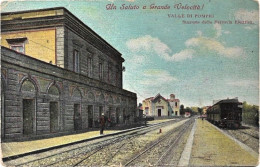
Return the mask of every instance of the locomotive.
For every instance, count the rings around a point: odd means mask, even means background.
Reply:
[[[242,103],[237,100],[239,99],[236,98],[234,99],[227,99],[221,100],[216,103],[212,106],[207,109],[207,119],[214,124],[222,128],[237,128],[241,127],[242,117]]]

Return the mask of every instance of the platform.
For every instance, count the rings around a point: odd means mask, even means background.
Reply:
[[[192,150],[190,155],[189,164],[191,166],[257,166],[259,157],[258,153],[254,152],[249,148],[241,143],[229,137],[225,134],[219,129],[207,121],[206,120],[196,119],[197,123],[192,146]]]
[[[94,138],[100,136],[99,132],[100,134],[98,127],[96,130],[78,134],[67,135],[45,139],[35,140],[31,141],[15,142],[10,142],[2,143],[1,146],[2,158],[25,154],[27,153],[34,152],[38,150],[41,150],[51,148],[56,146],[60,146],[70,144],[87,139]],[[155,124],[172,120],[173,119],[169,119],[165,120],[160,120],[148,121],[147,125],[151,124]],[[105,130],[104,132],[104,136],[121,131],[123,130],[114,130],[110,129],[112,130]]]

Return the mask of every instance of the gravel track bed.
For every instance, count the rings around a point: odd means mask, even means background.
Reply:
[[[229,130],[225,130],[228,134],[245,144],[251,148],[258,153],[259,151],[259,132],[258,130],[257,132],[255,128],[243,128],[245,129]]]
[[[117,155],[121,153],[119,152],[123,150],[127,152],[128,152],[128,150],[123,148],[127,148],[137,144],[143,145],[146,141],[144,139],[143,143],[142,140],[138,141],[139,143],[133,144],[134,139],[130,137],[130,139],[128,134],[128,137],[121,137],[122,139],[121,140],[117,140],[114,144],[110,145],[112,140],[116,140],[115,137],[109,137],[105,140],[101,142],[93,141],[87,143],[83,143],[79,144],[75,149],[75,146],[72,146],[73,149],[71,150],[59,153],[60,154],[51,155],[42,159],[32,161],[32,162],[25,163],[21,165],[15,165],[18,166],[73,166],[79,162],[82,162],[78,165],[85,165],[86,162],[83,160],[87,157],[91,155],[91,158],[88,158],[87,163],[86,165],[91,166],[98,166],[102,165],[102,162],[106,165],[114,164],[115,162],[114,161],[118,162],[121,161],[120,156],[118,160],[117,159]],[[147,134],[141,136],[148,136],[151,130],[146,129],[147,132],[142,132],[140,133],[145,133]],[[171,124],[175,126],[177,123],[178,125],[180,120],[178,120],[178,121]],[[107,159],[103,161],[101,161],[101,157],[107,157]],[[100,152],[96,151],[99,147],[103,149]],[[163,127],[165,130],[169,127]],[[118,136],[124,136],[124,134],[120,135]],[[103,147],[108,147],[104,149],[103,148]],[[159,131],[157,130],[159,129],[155,130],[153,131]],[[108,145],[109,146],[104,146],[104,145]],[[97,140],[101,140],[103,139],[99,139]]]
[[[143,135],[131,138],[130,138],[119,143],[113,144],[115,145],[110,145],[106,148],[94,155],[83,161],[79,164],[77,165],[82,166],[106,166],[117,165],[115,166],[123,165],[128,161],[130,157],[132,157],[137,154],[144,150],[150,143],[156,140],[157,140],[173,128],[175,128],[185,122],[183,121],[170,125],[167,126],[162,128],[164,132],[162,133],[157,133],[159,132],[159,128],[155,130],[149,132]]]
[[[188,125],[190,126],[183,125],[171,130],[169,135],[166,134],[167,138],[141,156],[136,160],[134,161],[135,163],[130,165],[138,166],[142,166],[153,165],[158,166],[156,165],[163,166],[171,166],[175,164],[175,166],[177,165],[187,140],[184,140],[184,136],[189,133],[193,124]],[[164,155],[165,151],[169,150],[167,149],[170,148],[169,152]],[[179,134],[181,131],[181,137],[176,141],[180,134]],[[180,146],[183,146],[182,151]],[[163,158],[159,161],[157,161],[161,158]],[[175,144],[172,146],[170,145]],[[160,156],[165,155],[162,157]],[[186,124],[188,123],[187,121]],[[185,127],[184,129],[182,128]]]
[[[189,135],[193,126],[194,122],[187,128],[187,129],[184,133],[182,137],[181,137],[179,142],[178,142],[173,150],[172,148],[170,154],[167,154],[167,157],[159,164],[162,166],[177,166],[180,159],[183,151],[187,142]]]

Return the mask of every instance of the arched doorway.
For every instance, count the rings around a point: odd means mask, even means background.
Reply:
[[[108,100],[109,108],[108,106],[108,111],[107,115],[109,119],[111,119],[112,122],[112,118],[113,106],[113,99],[111,95],[109,95]]]
[[[88,92],[87,97],[88,105],[87,109],[88,119],[88,127],[91,128],[93,127],[94,121],[94,107],[93,103],[95,102],[95,97],[93,93],[92,92]]]
[[[59,130],[59,107],[60,95],[59,88],[58,90],[57,86],[53,85],[49,88],[48,93],[50,101],[49,105],[50,117],[50,132],[53,133],[58,132]]]
[[[23,134],[26,135],[30,135],[35,133],[36,131],[36,122],[35,124],[36,118],[36,97],[37,91],[34,84],[28,79],[27,79],[23,81],[21,88],[22,103],[23,119]]]
[[[116,124],[119,124],[120,118],[120,109],[118,108],[116,108]]]
[[[82,121],[81,106],[81,101],[82,97],[80,92],[79,89],[75,89],[73,93],[73,98],[74,102],[73,106],[74,112],[74,130],[81,130],[82,128]]]

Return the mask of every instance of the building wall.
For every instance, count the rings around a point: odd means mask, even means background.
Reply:
[[[27,39],[25,42],[25,54],[38,59],[44,61],[48,63],[51,62],[56,65],[56,29],[54,28],[49,28],[47,29],[38,29],[22,31],[8,32],[2,32],[1,35],[1,45],[10,48],[10,47],[6,39],[13,39],[21,37],[27,37]]]
[[[59,8],[52,8],[39,10],[18,12],[2,13],[1,24],[1,31],[3,35],[1,41],[2,45],[9,48],[9,46],[6,39],[22,38],[26,37],[28,41],[25,41],[25,54],[46,62],[51,63],[63,68],[68,69],[73,71],[73,50],[76,49],[80,51],[80,69],[79,73],[87,76],[113,85],[122,88],[122,78],[123,80],[122,72],[123,68],[122,64],[124,60],[121,56],[121,54],[97,34],[66,9],[61,7]],[[93,60],[93,76],[88,76],[87,73],[87,56],[92,56]],[[103,63],[103,76],[100,80],[99,73],[99,63]]]
[[[170,107],[171,107],[173,112],[175,112],[171,115],[173,116],[176,115],[176,116],[180,116],[180,102],[169,102]],[[177,103],[177,107],[176,104],[175,103]],[[177,111],[177,115],[176,114]]]
[[[128,123],[128,124],[133,122],[137,104],[136,99],[136,94],[101,82],[73,72],[29,57],[15,52],[6,48],[2,47],[1,55],[2,57],[2,72],[2,81],[4,89],[4,108],[2,109],[4,126],[3,135],[4,140],[16,140],[24,138],[30,138],[43,135],[53,135],[64,132],[72,133],[76,130],[87,130],[88,128],[98,126],[97,122],[100,114],[99,107],[103,107],[103,111],[107,117],[109,111],[113,122],[118,120],[118,124]],[[33,134],[28,135],[24,135],[24,119],[24,107],[23,109],[24,99],[33,100],[34,107],[33,112],[33,118],[32,122],[33,126]],[[51,120],[50,103],[52,102],[57,102],[58,106],[57,131],[54,133],[51,132]],[[75,119],[75,105],[79,107],[79,119]],[[56,95],[51,94],[51,90],[54,86],[57,91]],[[93,112],[90,114],[88,105],[93,107]],[[32,86],[24,86],[24,84],[30,82]],[[91,122],[89,118],[93,118]]]
[[[164,100],[161,98],[160,98],[156,100],[154,104],[154,116],[159,116],[158,113],[158,109],[161,109],[161,116],[168,116],[168,110],[169,112],[168,106],[168,102]]]
[[[122,62],[118,61],[115,60],[110,57],[93,46],[77,34],[72,30],[68,28],[65,28],[66,33],[65,36],[70,40],[66,40],[66,45],[65,49],[67,52],[67,59],[68,65],[68,69],[73,71],[73,52],[74,50],[78,50],[80,55],[80,73],[87,76],[113,85],[122,88],[122,71],[118,67],[122,66]],[[92,60],[92,75],[88,76],[88,58],[89,56]],[[102,63],[103,65],[103,78],[99,78],[99,64]]]
[[[153,115],[152,111],[151,100],[149,99],[145,100],[144,99],[142,103],[143,109],[143,113],[147,115],[148,116],[152,116]]]

